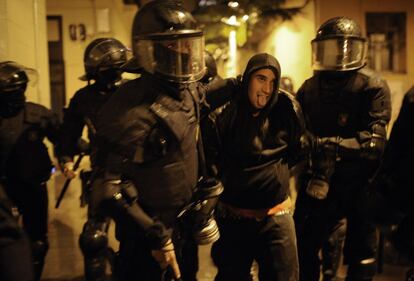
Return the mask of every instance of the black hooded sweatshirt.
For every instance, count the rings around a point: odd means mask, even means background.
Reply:
[[[298,104],[290,94],[279,90],[280,68],[278,61],[273,57],[267,54],[257,54],[250,59],[238,87],[236,98],[226,105],[225,108],[210,115],[210,123],[203,134],[205,138],[206,158],[209,166],[216,170],[224,185],[224,192],[221,197],[221,201],[240,208],[257,209],[270,208],[284,201],[288,197],[289,179],[289,164],[293,163],[298,156],[300,147],[300,140],[303,130],[303,122]],[[274,92],[267,104],[256,117],[252,115],[258,112],[251,105],[248,98],[248,85],[251,75],[258,70],[265,68],[271,69],[276,75]]]

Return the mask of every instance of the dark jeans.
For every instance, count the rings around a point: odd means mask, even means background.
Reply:
[[[298,261],[294,223],[291,215],[287,214],[276,216],[270,216],[261,221],[257,221],[253,219],[246,219],[227,217],[222,217],[219,212],[216,217],[220,231],[220,239],[213,245],[211,254],[214,262],[218,269],[215,281],[250,281],[252,278],[250,271],[254,259],[259,265],[259,280],[264,281],[294,281],[298,280]]]
[[[300,269],[300,281],[318,281],[320,273],[320,265],[319,252],[323,244],[327,241],[342,218],[347,218],[347,223],[346,236],[344,250],[344,261],[348,266],[348,272],[359,272],[368,271],[360,261],[376,257],[376,247],[377,245],[375,225],[368,220],[364,215],[363,204],[363,188],[366,181],[353,177],[344,178],[344,177],[332,179],[327,199],[323,200],[319,200],[309,197],[305,191],[306,181],[305,181],[298,193],[294,218],[295,218]],[[362,279],[352,277],[348,275],[347,280],[371,280],[370,273]]]

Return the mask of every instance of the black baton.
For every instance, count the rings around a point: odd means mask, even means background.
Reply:
[[[66,180],[60,193],[55,205],[55,209],[57,209],[60,205],[61,202],[67,190],[72,179],[66,179]],[[85,154],[83,154],[83,153],[79,155],[74,165],[73,170],[74,171],[76,171],[78,168],[81,162],[81,161]]]

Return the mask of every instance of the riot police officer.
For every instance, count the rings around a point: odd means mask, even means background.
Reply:
[[[361,212],[357,202],[361,203],[364,187],[377,167],[385,146],[386,136],[386,126],[390,119],[391,109],[389,89],[386,82],[373,72],[365,67],[366,43],[356,22],[350,18],[339,17],[330,19],[321,25],[312,44],[312,61],[315,74],[302,85],[297,94],[297,98],[302,106],[306,121],[307,128],[313,140],[309,173],[303,175],[303,185],[299,191],[295,214],[297,233],[301,280],[319,280],[319,262],[318,253],[323,243],[329,236],[341,218],[346,217],[347,221],[346,239],[344,251],[344,260],[348,267],[347,280],[372,280],[376,266],[376,242],[375,227]]]
[[[66,177],[74,178],[73,164],[73,158],[78,152],[78,141],[82,134],[82,130],[86,126],[88,130],[88,137],[93,146],[96,130],[97,116],[100,109],[117,89],[120,84],[122,71],[120,70],[120,66],[126,63],[128,50],[121,42],[113,38],[99,38],[92,41],[87,47],[84,54],[84,60],[85,74],[78,79],[88,82],[88,85],[78,90],[71,99],[69,105],[65,110],[64,119],[62,126],[62,132],[60,154],[59,159],[64,171]],[[94,153],[91,157],[92,167],[94,164]]]
[[[46,136],[55,146],[58,142],[59,130],[59,122],[56,116],[48,109],[40,105],[25,101],[25,91],[29,81],[28,74],[36,72],[14,62],[8,61],[0,63],[0,144],[1,180],[9,197],[15,202],[21,213],[24,227],[30,239],[35,276],[35,280],[40,280],[45,258],[48,248],[47,228],[48,202],[46,183],[51,174],[52,164],[47,148],[43,141]]]
[[[77,91],[72,98],[65,112],[62,128],[60,152],[60,162],[66,177],[71,179],[75,176],[73,159],[76,154],[85,152],[78,149],[78,142],[81,137],[83,129],[86,126],[88,130],[88,136],[90,143],[90,159],[92,170],[95,168],[96,147],[95,142],[96,128],[98,113],[101,108],[108,100],[116,90],[120,84],[122,71],[120,70],[120,66],[127,62],[127,56],[128,50],[121,42],[113,38],[99,38],[92,41],[87,47],[84,54],[84,58],[85,74],[80,79],[88,82],[88,85]],[[107,232],[109,220],[89,210],[88,217],[79,240],[80,247],[84,256],[84,262],[85,276],[86,280],[103,280],[105,277],[105,271],[108,254],[109,254]],[[82,196],[81,200],[87,201],[92,171],[86,172],[81,171],[82,189]],[[89,205],[89,209],[94,207]]]
[[[120,269],[117,274],[120,280],[154,280],[178,278],[185,280],[192,280],[194,272],[187,272],[185,251],[186,236],[192,235],[198,243],[206,243],[216,240],[218,236],[217,226],[210,216],[213,205],[204,199],[216,197],[222,189],[218,183],[202,181],[197,186],[199,153],[197,145],[199,105],[202,101],[203,86],[197,82],[205,75],[203,32],[196,27],[196,22],[189,12],[184,9],[181,2],[168,1],[152,1],[143,6],[135,16],[132,30],[133,42],[134,62],[142,71],[142,77],[123,84],[118,91],[102,109],[98,127],[99,155],[98,160],[103,169],[101,182],[96,182],[92,190],[92,196],[107,213],[114,218],[117,224],[117,236],[120,241]],[[194,217],[190,220],[194,226],[190,232],[181,227],[177,217],[181,210]],[[192,204],[192,197],[198,203]]]

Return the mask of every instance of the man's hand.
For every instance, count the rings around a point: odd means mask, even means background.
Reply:
[[[166,243],[161,249],[157,250],[152,250],[151,253],[154,258],[159,264],[162,269],[166,269],[169,265],[172,268],[174,275],[176,279],[180,279],[181,277],[179,266],[176,259],[174,248],[174,246],[170,238]]]
[[[76,177],[77,175],[77,173],[74,169],[74,163],[70,161],[65,163],[64,164],[62,168],[64,176],[68,179],[72,179]]]
[[[319,178],[314,177],[309,180],[306,190],[306,193],[313,198],[320,200],[322,200],[326,199],[329,191],[329,184],[326,180]]]

